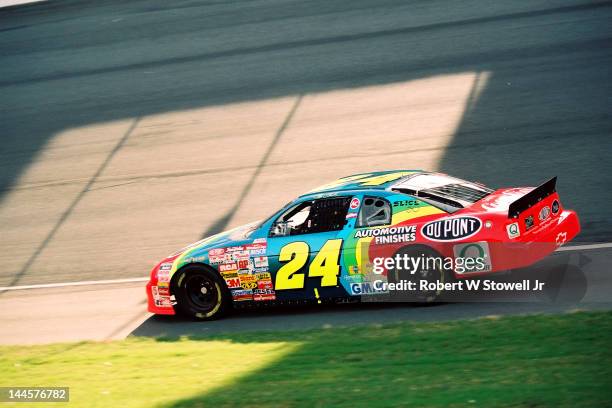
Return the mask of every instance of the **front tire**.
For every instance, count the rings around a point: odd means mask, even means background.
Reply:
[[[179,270],[173,284],[173,291],[176,301],[175,310],[182,315],[191,318],[199,320],[213,320],[222,316],[227,313],[231,306],[231,296],[224,282],[216,272],[207,267],[198,265],[190,265]]]

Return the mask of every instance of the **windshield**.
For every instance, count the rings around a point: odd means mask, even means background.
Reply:
[[[469,206],[487,196],[493,192],[493,190],[481,184],[467,181],[439,173],[423,173],[405,178],[391,187],[391,190],[411,195],[419,198],[448,212],[453,212]]]
[[[274,218],[280,213],[284,212],[290,205],[294,203],[294,201],[291,201],[286,204],[279,210],[276,211],[268,217],[267,217],[261,221],[258,221],[254,226],[251,232],[251,234],[254,230],[258,229],[268,222]]]

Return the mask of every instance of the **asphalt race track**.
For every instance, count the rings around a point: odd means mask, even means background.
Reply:
[[[523,271],[515,272],[513,277],[538,279],[546,283],[544,291],[506,292],[480,292],[474,301],[451,302],[424,306],[401,303],[372,303],[328,305],[288,306],[238,311],[223,319],[206,323],[196,322],[173,316],[153,316],[146,312],[146,299],[140,283],[113,284],[28,290],[26,295],[19,290],[6,292],[0,299],[0,321],[3,329],[0,333],[0,344],[28,344],[88,340],[104,341],[123,338],[128,335],[173,338],[184,336],[201,336],[238,331],[291,330],[307,328],[324,328],[360,324],[376,324],[406,320],[423,321],[475,318],[492,318],[512,314],[569,312],[579,310],[606,310],[612,308],[612,287],[608,268],[612,260],[612,249],[602,248],[559,252],[535,266]],[[497,275],[494,279],[498,282],[509,281],[510,275]]]
[[[300,193],[341,176],[371,170],[405,168],[439,170],[496,187],[534,185],[556,174],[563,204],[578,211],[583,227],[581,243],[611,242],[612,152],[612,1],[461,2],[384,0],[322,1],[95,1],[60,0],[0,10],[0,264],[0,287],[144,277],[158,259],[201,237],[266,216]],[[568,310],[567,304],[534,302],[449,304],[422,309],[407,306],[345,305],[320,309],[260,311],[205,325],[158,318],[146,319],[142,283],[6,291],[0,292],[1,343],[120,338],[128,334],[153,335],[261,328],[314,326],[377,320],[472,317],[510,313]],[[597,282],[597,289],[582,300],[606,308],[612,283],[609,278],[611,248],[584,251],[592,261],[583,269],[587,282]]]

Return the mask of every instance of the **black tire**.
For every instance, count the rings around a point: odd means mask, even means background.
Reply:
[[[189,265],[178,271],[175,279],[173,279],[172,290],[176,301],[175,310],[182,315],[191,318],[199,320],[214,320],[226,314],[231,307],[231,295],[223,279],[213,270],[203,265]]]
[[[444,260],[436,251],[429,247],[419,245],[401,248],[395,255],[406,256],[417,258],[426,258],[433,259],[429,268],[419,267],[414,274],[402,269],[393,269],[388,271],[388,281],[391,283],[398,283],[403,280],[415,282],[417,291],[390,291],[390,300],[396,302],[410,302],[422,304],[429,304],[439,300],[442,294],[442,290],[420,290],[420,280],[426,280],[430,282],[434,282],[438,281],[444,283],[451,281],[451,276],[443,267],[439,269],[438,265],[442,266]]]

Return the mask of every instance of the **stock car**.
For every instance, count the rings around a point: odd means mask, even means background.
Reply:
[[[433,282],[449,282],[528,266],[545,257],[578,234],[580,227],[577,213],[562,207],[556,189],[556,176],[537,187],[508,188],[493,190],[480,183],[467,181],[439,173],[416,170],[395,170],[352,175],[322,186],[297,198],[263,221],[253,223],[203,239],[165,258],[152,269],[146,288],[149,312],[167,315],[181,314],[200,320],[208,320],[220,317],[234,306],[327,301],[362,301],[369,296],[392,296],[389,284],[416,278]],[[440,266],[423,265],[408,273],[395,265],[377,263],[377,259],[393,258],[399,255],[449,259],[481,259],[477,266],[458,268],[458,263],[449,270]],[[425,288],[412,291],[415,300],[427,302],[434,300],[441,290]]]

